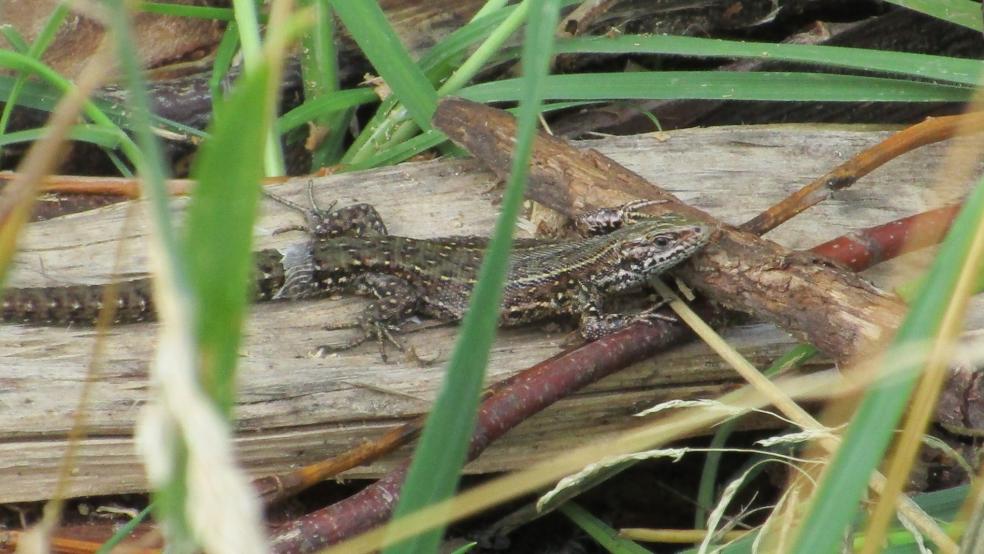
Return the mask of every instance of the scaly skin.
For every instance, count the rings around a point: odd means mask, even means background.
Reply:
[[[601,314],[600,300],[608,296],[641,287],[647,278],[661,273],[689,257],[707,242],[709,231],[705,226],[674,213],[658,218],[634,223],[607,234],[571,241],[523,241],[512,251],[500,315],[500,325],[516,325],[559,315],[582,315],[582,331],[592,328],[591,317]],[[375,236],[331,239],[312,243],[314,266],[313,285],[326,292],[368,289],[383,300],[395,300],[402,309],[390,311],[380,305],[383,320],[395,321],[415,311],[445,321],[454,321],[463,318],[488,239],[473,237],[459,237],[425,240],[393,236]],[[404,282],[408,290],[401,299],[395,299],[380,287],[365,283],[365,275],[386,275]],[[387,286],[397,286],[391,279]]]
[[[103,302],[108,284],[96,284],[19,288],[8,288],[0,291],[0,321],[41,326],[94,325],[103,307]],[[122,324],[156,320],[150,278],[122,281],[116,284],[116,311],[113,323]],[[255,257],[256,271],[256,282],[255,300],[260,301],[270,300],[284,284],[284,269],[281,263],[282,253],[273,249],[257,252]]]
[[[362,204],[330,212],[314,209],[307,211],[312,240],[293,248],[293,255],[270,249],[257,253],[257,300],[306,298],[344,291],[376,297],[357,321],[364,332],[344,348],[350,347],[372,337],[398,342],[388,333],[408,316],[419,313],[445,321],[458,321],[465,313],[488,240],[481,237],[450,237],[434,239],[416,239],[389,235],[373,207]],[[640,288],[646,281],[690,257],[708,241],[711,230],[706,225],[676,213],[648,216],[634,210],[646,203],[593,212],[580,219],[582,233],[605,233],[572,240],[518,239],[511,255],[500,316],[500,325],[516,325],[562,315],[579,317],[581,334],[590,339],[598,338],[639,319],[639,315],[603,314],[603,302],[609,296]],[[0,320],[40,325],[93,324],[101,308],[105,284],[8,289],[2,293]],[[116,324],[151,320],[155,317],[148,278],[118,283]]]

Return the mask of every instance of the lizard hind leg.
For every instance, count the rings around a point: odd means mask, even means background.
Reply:
[[[386,348],[387,342],[416,361],[421,361],[412,348],[405,345],[396,335],[400,330],[401,322],[417,311],[420,300],[418,291],[407,281],[392,275],[377,273],[368,273],[359,277],[354,284],[357,293],[375,297],[357,318],[356,325],[361,332],[341,346],[324,345],[318,348],[317,353],[320,357],[328,353],[354,348],[372,338],[377,342],[382,360],[387,361]],[[329,329],[341,328],[341,326],[328,326]]]

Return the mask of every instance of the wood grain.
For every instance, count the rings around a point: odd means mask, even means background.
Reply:
[[[438,359],[428,368],[398,359],[384,365],[372,344],[320,360],[307,356],[319,344],[344,342],[347,331],[322,331],[323,324],[353,320],[364,301],[346,298],[254,306],[241,358],[240,395],[235,409],[241,462],[257,475],[333,455],[428,409],[451,349],[456,326],[425,323],[406,337],[422,356]],[[858,150],[883,138],[886,133],[834,128],[767,127],[676,131],[667,135],[611,139],[587,144],[659,184],[686,202],[730,223],[742,222]],[[0,483],[0,503],[49,497],[89,362],[95,332],[87,328],[31,328],[11,325],[0,327]],[[702,346],[689,345],[611,377],[554,406],[519,427],[467,468],[478,473],[514,468],[561,451],[565,447],[632,425],[631,412],[670,398],[714,396],[735,382],[731,371]],[[494,178],[472,161],[433,161],[316,180],[320,200],[376,204],[392,233],[419,237],[487,233],[492,227],[498,195]],[[143,490],[143,471],[133,448],[132,425],[147,396],[146,369],[155,342],[155,323],[118,327],[109,332],[107,350],[86,414],[90,436],[82,442],[69,491],[74,496]],[[31,225],[9,282],[10,286],[103,281],[111,275],[118,246],[126,253],[118,265],[127,276],[146,271],[145,228],[139,210],[124,237],[120,233],[129,205],[119,205]],[[855,228],[883,222],[937,205],[928,186],[946,153],[945,146],[931,146],[896,161],[769,235],[787,247],[806,248]],[[499,380],[558,351],[572,327],[554,324],[502,331],[491,356],[489,381]],[[769,324],[751,324],[728,329],[725,336],[756,364],[762,367],[794,342]],[[294,214],[268,202],[256,232],[257,248],[281,245],[300,239],[296,234],[272,236],[272,230],[298,221]],[[306,177],[275,188],[278,193],[303,202]],[[400,453],[351,474],[377,477]],[[905,278],[882,271],[876,277],[882,284]],[[177,199],[174,212],[178,216],[185,201]],[[980,315],[970,328],[984,328]]]

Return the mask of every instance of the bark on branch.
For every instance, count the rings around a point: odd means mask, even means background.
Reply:
[[[897,297],[879,290],[860,277],[837,267],[822,258],[791,251],[773,242],[722,224],[707,213],[686,205],[633,172],[595,151],[580,151],[561,140],[541,132],[535,142],[528,187],[528,197],[569,215],[594,207],[616,205],[639,198],[662,199],[670,202],[653,206],[653,213],[669,210],[684,212],[716,225],[721,229],[706,249],[678,269],[678,275],[709,298],[729,308],[745,311],[774,322],[789,332],[811,343],[840,362],[845,362],[888,337],[901,321],[905,307]],[[434,125],[487,164],[497,174],[504,177],[508,174],[515,133],[515,120],[505,112],[466,100],[450,98],[442,101],[434,117]]]

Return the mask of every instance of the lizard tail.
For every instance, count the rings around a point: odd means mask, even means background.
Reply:
[[[92,284],[39,287],[11,288],[0,291],[0,322],[18,323],[41,326],[82,325],[95,325],[103,308],[110,284]],[[143,278],[116,283],[116,290],[109,296],[114,304],[113,324],[135,323],[156,320],[151,278]],[[271,300],[284,284],[284,272],[279,251],[270,249],[255,253],[255,285],[254,300],[259,301]]]
[[[95,285],[73,285],[46,287],[12,288],[0,292],[0,319],[5,322],[13,322],[34,325],[66,325],[71,324],[94,325],[103,309],[107,290],[112,285],[99,284]],[[129,323],[154,320],[156,316],[153,306],[150,278],[117,283],[113,297],[115,306],[114,323]]]

